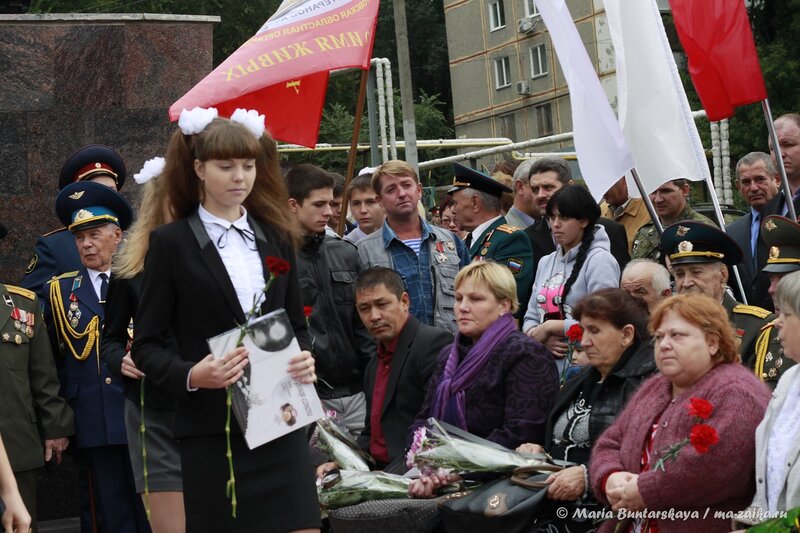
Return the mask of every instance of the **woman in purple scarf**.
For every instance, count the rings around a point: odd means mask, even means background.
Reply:
[[[520,332],[512,315],[518,308],[515,280],[508,268],[496,263],[479,261],[471,264],[461,270],[455,279],[457,334],[454,343],[441,351],[423,406],[411,431],[423,424],[430,416],[459,427],[473,434],[512,449],[524,442],[536,442],[544,437],[546,421],[558,393],[559,381],[554,359],[543,345]],[[444,480],[423,477],[412,484],[411,496],[428,497]]]

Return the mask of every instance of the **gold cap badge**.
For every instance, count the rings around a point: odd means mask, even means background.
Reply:
[[[779,258],[780,256],[780,251],[779,247],[775,246],[771,246],[769,250],[769,259],[770,259],[774,260]]]
[[[89,211],[85,209],[81,209],[75,214],[74,218],[73,223],[82,221],[93,217],[95,215]]]
[[[689,232],[690,228],[683,226],[679,226],[676,231],[676,233],[679,237],[683,237]],[[687,251],[691,251],[691,248],[690,250]]]
[[[684,253],[691,252],[693,249],[693,244],[689,241],[681,241],[678,245],[678,250],[680,253]],[[677,231],[680,231],[680,227],[679,230]]]
[[[78,191],[74,193],[70,195],[69,194],[69,198],[73,200],[79,200],[83,195],[85,191]]]
[[[764,225],[764,226],[767,231],[771,231],[777,228],[777,225],[772,221],[774,220],[767,220]]]

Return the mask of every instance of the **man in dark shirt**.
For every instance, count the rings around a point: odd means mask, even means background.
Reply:
[[[318,377],[317,392],[326,410],[335,411],[337,420],[356,438],[362,430],[366,406],[362,388],[364,367],[374,352],[374,343],[356,314],[354,308],[354,284],[361,268],[356,245],[326,233],[326,226],[333,212],[329,202],[333,199],[334,177],[324,170],[311,164],[298,164],[288,171],[285,178],[289,195],[289,209],[293,214],[302,235],[302,244],[298,252],[299,279],[302,291],[304,307],[310,307],[309,328]]]
[[[374,458],[379,469],[397,473],[406,472],[404,452],[409,428],[421,408],[438,354],[454,340],[449,332],[422,324],[409,313],[410,300],[399,275],[393,270],[382,267],[373,267],[361,273],[356,283],[356,308],[365,326],[378,342],[377,355],[371,359],[365,372],[364,386],[367,403],[365,428],[358,440],[359,446]],[[334,467],[333,463],[326,463],[317,470],[320,475]]]

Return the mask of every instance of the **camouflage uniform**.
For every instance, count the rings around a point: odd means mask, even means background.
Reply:
[[[661,247],[661,240],[652,221],[642,226],[636,234],[634,238],[631,253],[631,259],[647,258],[658,262],[663,263]],[[676,218],[675,221],[688,220],[694,220],[708,224],[717,225],[707,217],[694,211],[687,202],[685,207]]]

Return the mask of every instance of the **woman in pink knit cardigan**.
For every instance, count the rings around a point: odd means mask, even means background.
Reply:
[[[590,478],[597,499],[611,507],[614,516],[603,524],[600,531],[611,531],[653,533],[730,531],[732,514],[749,503],[754,492],[755,430],[763,416],[770,397],[768,389],[746,368],[739,364],[734,334],[724,308],[712,299],[698,295],[679,295],[662,302],[654,311],[649,322],[655,345],[656,363],[661,373],[643,384],[617,420],[599,439],[592,454]],[[624,523],[617,529],[620,517]]]

